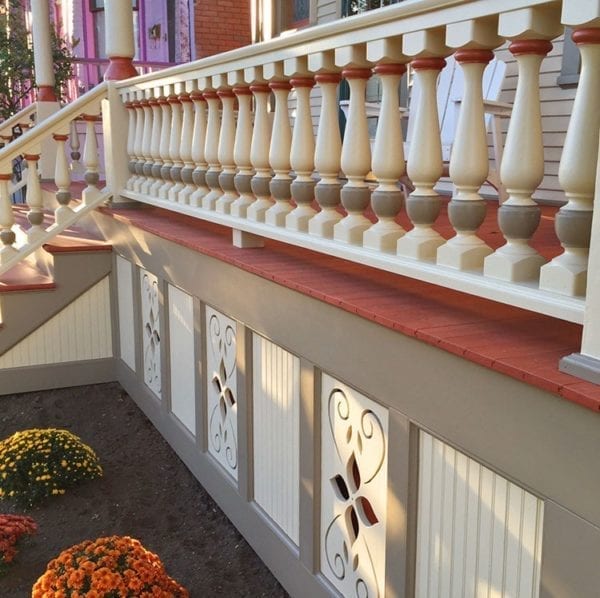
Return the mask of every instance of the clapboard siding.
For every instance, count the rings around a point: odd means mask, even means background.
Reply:
[[[112,356],[112,345],[109,278],[106,277],[83,294],[11,349],[0,358],[0,368],[11,368],[62,363],[87,360],[107,358]]]
[[[539,596],[543,521],[543,502],[523,489],[422,430],[420,436],[419,491],[416,590],[417,598],[440,596],[451,598],[466,598],[484,596],[502,596],[506,598],[535,598]]]

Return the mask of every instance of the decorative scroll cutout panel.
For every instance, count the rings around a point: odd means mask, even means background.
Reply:
[[[159,285],[157,277],[146,270],[140,270],[141,286],[142,345],[143,353],[144,380],[147,386],[160,398],[162,385],[161,374],[161,347]]]
[[[345,598],[370,598],[383,597],[385,592],[385,551],[387,504],[388,411],[368,398],[327,375],[323,375],[321,413],[322,454],[321,469],[321,570]]]
[[[225,470],[237,480],[238,470],[237,407],[236,321],[207,306],[206,313],[207,356],[207,377],[208,391],[207,395],[208,451],[222,465]]]
[[[416,598],[443,596],[453,598],[477,598],[481,596],[501,596],[505,598],[535,598],[539,597],[543,519],[543,501],[422,430],[420,436],[418,528],[416,586]]]

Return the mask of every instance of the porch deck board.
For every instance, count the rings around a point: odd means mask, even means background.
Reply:
[[[582,326],[466,294],[267,239],[263,249],[241,249],[231,246],[231,229],[151,206],[140,209],[101,209],[104,213],[118,220],[283,285],[494,370],[540,388],[595,411],[600,411],[600,387],[558,371],[559,358],[580,350]],[[541,224],[531,244],[547,259],[559,254],[561,249],[554,232],[555,207],[543,206]],[[480,231],[482,238],[494,248],[504,242],[496,222],[497,206],[490,201],[486,221]],[[452,233],[445,202],[435,228],[445,237],[451,237]]]

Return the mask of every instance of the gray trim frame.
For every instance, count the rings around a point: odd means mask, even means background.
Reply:
[[[600,384],[600,360],[591,357],[580,353],[574,353],[562,358],[559,363],[559,367],[560,371],[564,372],[595,384]]]

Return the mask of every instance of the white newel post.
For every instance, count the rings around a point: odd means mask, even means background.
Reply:
[[[167,98],[171,107],[171,112],[172,116],[169,146],[169,153],[172,164],[169,172],[169,176],[173,184],[170,188],[167,195],[167,199],[173,202],[177,202],[179,198],[179,193],[183,188],[181,177],[181,171],[183,167],[183,162],[180,154],[182,142],[182,104],[179,98],[180,89],[174,89],[174,93]]]
[[[313,77],[299,76],[291,79],[290,83],[296,94],[296,115],[292,135],[290,151],[290,164],[296,175],[295,179],[291,185],[291,194],[297,206],[286,216],[285,227],[294,231],[308,232],[308,222],[315,216],[316,212],[311,205],[314,198],[315,181],[312,176],[315,167],[314,163],[315,143],[310,102],[311,91],[315,84]]]
[[[482,49],[463,49],[455,52],[455,58],[463,71],[465,86],[450,162],[450,177],[455,186],[456,190],[448,207],[448,216],[457,234],[437,249],[437,263],[442,265],[461,270],[477,270],[483,267],[484,258],[491,254],[492,250],[476,233],[485,219],[486,203],[479,194],[479,190],[486,180],[489,170],[489,163],[482,88],[484,70],[494,56],[492,50]]]
[[[275,202],[265,213],[265,223],[277,226],[284,226],[286,217],[293,210],[290,203],[291,195],[291,184],[292,180],[290,174],[291,166],[290,162],[291,140],[292,135],[289,117],[288,99],[291,86],[288,81],[272,81],[269,86],[273,91],[275,98],[275,110],[269,155],[270,164],[275,174],[270,183],[270,190]]]
[[[399,83],[406,70],[405,64],[391,64],[385,63],[377,66],[372,70],[380,77],[382,89],[381,105],[372,157],[372,171],[379,184],[371,195],[371,203],[378,220],[364,232],[363,243],[364,247],[395,254],[398,239],[406,233],[395,219],[401,209],[403,201],[403,193],[398,187],[398,181],[405,173],[405,163],[398,90]]]
[[[407,213],[415,227],[397,241],[397,254],[403,256],[421,260],[435,260],[438,247],[446,241],[432,228],[440,212],[440,198],[433,188],[443,173],[443,162],[437,103],[437,80],[440,72],[446,64],[443,57],[426,57],[413,60],[411,65],[415,73],[416,84],[420,85],[419,104],[412,109],[417,112],[411,117],[415,119],[414,134],[409,150],[407,172],[415,188],[407,199]]]
[[[71,181],[69,166],[66,154],[66,149],[65,145],[69,135],[59,134],[54,134],[53,137],[56,143],[56,160],[54,181],[57,187],[56,199],[59,205],[55,212],[56,223],[60,225],[69,217],[73,215],[73,211],[69,206],[71,199],[70,187]]]
[[[256,172],[251,182],[251,188],[257,199],[247,208],[247,219],[259,222],[264,222],[266,212],[273,204],[270,191],[271,171],[269,155],[272,127],[268,112],[268,102],[271,91],[268,85],[263,83],[256,83],[249,87],[255,98],[255,119],[251,147],[251,162]]]
[[[221,165],[218,158],[219,141],[221,124],[220,109],[220,101],[216,91],[208,90],[203,93],[208,105],[208,119],[205,148],[205,158],[209,167],[206,173],[206,182],[211,191],[202,198],[202,208],[209,210],[214,210],[217,199],[222,196],[222,191],[218,181],[221,170]]]
[[[12,176],[12,172],[0,174],[0,239],[2,246],[0,249],[0,265],[3,265],[18,253],[14,245],[16,240],[16,236],[12,229],[15,223],[14,214],[9,191],[9,187]]]
[[[595,174],[598,157],[598,146],[597,142],[600,126],[600,28],[586,28],[573,31],[573,39],[579,48],[581,56],[581,68],[579,81],[559,168],[559,180],[568,201],[556,215],[555,225],[557,235],[564,249],[563,253],[541,268],[540,275],[540,288],[572,296],[584,296],[587,282],[588,262],[593,206]]]
[[[171,119],[172,119],[171,108],[168,98],[170,94],[170,87],[166,85],[163,89],[163,94],[159,100],[162,112],[160,155],[162,164],[160,171],[160,178],[154,186],[150,189],[153,195],[156,188],[156,196],[160,199],[167,199],[169,190],[173,184],[170,180],[170,171],[172,164],[170,157]]]
[[[250,157],[251,153],[252,133],[253,129],[252,122],[252,104],[253,94],[247,86],[237,86],[233,88],[238,101],[238,115],[234,148],[234,160],[238,170],[234,180],[239,196],[231,206],[231,215],[245,219],[248,207],[255,199],[251,187],[251,181],[254,174]]]
[[[538,279],[540,268],[545,260],[529,243],[540,222],[540,208],[532,197],[544,176],[544,163],[539,78],[541,64],[545,56],[552,48],[551,42],[541,39],[525,39],[512,42],[508,48],[517,59],[519,75],[515,99],[507,134],[500,174],[501,180],[509,195],[498,211],[499,225],[507,243],[485,259],[484,274],[490,277],[513,282]]]
[[[109,65],[104,76],[105,80],[122,80],[134,76],[138,73],[133,66],[133,60],[135,53],[134,31],[133,24],[133,8],[131,2],[120,0],[105,0],[105,42],[106,54],[109,59]]]
[[[192,207],[200,207],[202,199],[209,191],[206,185],[205,177],[208,166],[205,159],[206,128],[207,126],[207,103],[201,91],[195,90],[190,94],[194,107],[194,129],[192,141],[192,160],[195,166],[192,175],[193,182],[196,188],[190,197],[189,202]]]
[[[216,201],[216,211],[220,213],[229,214],[232,204],[238,197],[235,187],[234,181],[236,173],[236,168],[234,160],[234,149],[236,128],[234,107],[235,101],[235,95],[233,91],[229,89],[219,90],[218,94],[222,104],[222,120],[219,141],[218,160],[222,167],[222,171],[219,175],[219,184],[224,194]]]
[[[37,122],[39,123],[58,111],[60,107],[55,91],[55,79],[52,55],[51,34],[52,23],[49,14],[49,0],[31,0],[32,24],[32,37],[34,57],[35,83],[37,87]],[[49,179],[53,177],[55,164],[54,157],[54,145],[51,137],[42,143],[39,169],[42,179]]]
[[[183,113],[182,130],[180,157],[183,163],[183,167],[181,171],[181,180],[184,185],[184,187],[179,194],[179,202],[183,204],[189,204],[189,199],[194,191],[193,178],[194,163],[192,157],[192,145],[194,129],[194,106],[189,92],[185,91],[179,97],[181,104]]]
[[[341,154],[341,167],[348,180],[341,190],[341,200],[347,214],[344,218],[334,225],[333,232],[334,240],[357,245],[361,245],[364,231],[371,226],[371,222],[363,215],[370,202],[370,191],[365,179],[370,170],[371,164],[371,152],[365,103],[366,84],[371,75],[371,69],[350,67],[343,70],[342,75],[348,82],[350,89],[350,104]]]
[[[339,125],[337,90],[341,77],[338,73],[328,72],[315,74],[315,80],[321,89],[322,97],[321,112],[318,125],[315,153],[315,167],[320,178],[315,188],[315,197],[321,209],[309,222],[309,234],[329,239],[333,238],[334,225],[342,219],[337,209],[340,203],[340,184],[338,176],[340,171],[342,143]]]

